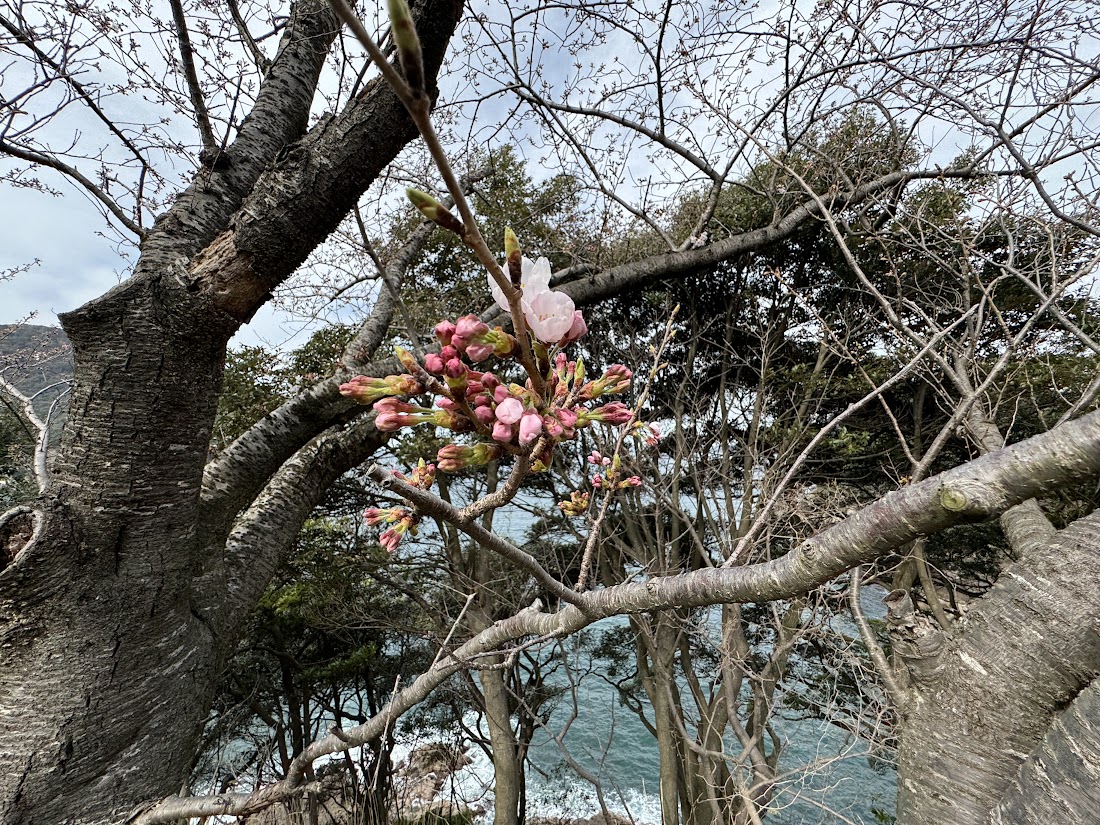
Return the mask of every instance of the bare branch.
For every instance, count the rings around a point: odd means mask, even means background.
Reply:
[[[478,657],[528,635],[554,637],[571,634],[603,617],[677,607],[778,600],[804,593],[860,564],[867,563],[922,535],[942,531],[954,525],[989,518],[1022,501],[1100,474],[1100,411],[892,493],[821,532],[779,559],[736,568],[708,568],[683,575],[656,578],[640,583],[628,583],[577,596],[577,601],[550,615],[531,607],[491,626],[441,660],[395,696],[381,712],[363,725],[315,741],[295,759],[285,779],[253,794],[225,794],[209,797],[169,798],[132,819],[134,825],[151,825],[189,816],[254,813],[275,802],[302,792],[307,768],[317,758],[366,743],[382,734],[393,720],[423,700],[438,685]]]
[[[125,227],[140,239],[145,237],[147,231],[129,217],[107,193],[77,169],[52,156],[14,145],[4,140],[0,140],[0,151],[23,160],[58,171],[75,181],[98,201]]]
[[[218,143],[214,135],[195,65],[194,56],[181,0],[170,0],[180,51],[180,56],[192,104],[194,114],[204,150],[209,153],[217,151]]]

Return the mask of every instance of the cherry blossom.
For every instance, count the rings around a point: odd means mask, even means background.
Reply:
[[[531,300],[525,295],[522,302],[525,319],[533,335],[541,342],[547,344],[555,343],[566,337],[574,323],[575,306],[573,300],[563,292],[548,290],[535,295]]]
[[[541,257],[534,261],[523,256],[521,266],[521,278],[520,287],[523,297],[529,301],[537,295],[550,290],[549,284],[551,276],[551,269],[549,259]],[[489,279],[490,290],[497,305],[506,311],[511,312],[506,295],[490,274]]]

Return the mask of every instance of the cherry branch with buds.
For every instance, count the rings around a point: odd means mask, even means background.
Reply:
[[[587,334],[586,320],[568,295],[550,288],[551,272],[549,260],[525,258],[516,234],[509,228],[505,230],[503,267],[489,248],[430,120],[431,100],[426,85],[420,45],[406,0],[387,0],[392,34],[397,53],[397,67],[389,63],[345,0],[329,0],[409,111],[454,201],[458,217],[427,193],[409,188],[408,199],[429,220],[458,236],[475,254],[488,273],[488,285],[496,303],[511,316],[513,335],[500,326],[491,327],[472,314],[440,322],[434,329],[441,351],[427,354],[422,361],[398,346],[397,357],[407,373],[379,378],[360,376],[340,386],[341,393],[361,403],[374,405],[376,428],[388,432],[425,423],[452,431],[457,439],[439,450],[434,463],[421,461],[409,477],[394,473],[410,488],[428,493],[437,471],[456,472],[512,456],[512,472],[498,491],[449,516],[457,524],[469,524],[474,518],[513,499],[528,473],[545,471],[552,464],[555,444],[575,438],[578,431],[596,422],[619,427],[636,421],[636,411],[617,401],[604,402],[603,397],[628,391],[633,372],[624,365],[612,365],[597,379],[587,380],[583,359],[570,360],[564,349]],[[406,534],[415,535],[422,513],[407,495],[408,506],[369,509],[365,515],[369,526],[385,526],[379,541],[388,552],[395,551]],[[406,399],[434,395],[432,406],[421,406]],[[499,361],[496,371],[476,368],[491,357]],[[578,512],[584,495],[574,494],[571,507]],[[518,365],[519,381],[508,381]]]

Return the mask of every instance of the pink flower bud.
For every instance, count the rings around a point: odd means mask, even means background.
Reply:
[[[494,401],[499,404],[511,397],[511,394],[508,387],[502,384],[493,389],[493,395]]]
[[[342,394],[362,404],[368,404],[385,397],[399,395],[414,395],[423,392],[423,388],[412,375],[403,374],[387,376],[383,378],[363,376],[358,376],[343,384],[338,388]]]
[[[439,408],[453,412],[457,412],[460,408],[456,402],[446,397],[440,397],[435,401],[435,405]]]
[[[444,320],[437,324],[434,330],[435,335],[442,345],[449,345],[456,330],[456,326],[448,320]]]
[[[440,354],[441,357],[445,363],[453,359],[458,357],[459,353],[455,347],[449,345],[442,347]]]
[[[524,414],[524,408],[522,403],[518,399],[509,396],[502,401],[497,405],[495,415],[498,420],[509,425],[514,424],[519,421]]]
[[[466,355],[475,363],[485,360],[495,353],[495,348],[493,345],[480,343],[471,343],[466,346]]]
[[[623,365],[617,364],[609,367],[601,377],[583,386],[579,394],[582,399],[594,399],[606,394],[615,394],[625,392],[629,387],[633,372]]]
[[[378,430],[384,432],[392,432],[406,426],[407,422],[405,418],[393,413],[380,413],[375,420],[375,425]]]
[[[588,420],[593,420],[612,425],[626,424],[633,418],[633,411],[621,402],[613,402],[583,413],[583,417]]]
[[[379,542],[381,546],[387,553],[391,553],[395,552],[400,542],[401,536],[395,532],[391,527],[383,532],[379,538]]]
[[[456,357],[447,361],[444,368],[445,375],[449,378],[465,378],[467,369],[460,359]]]
[[[485,372],[482,376],[481,381],[485,389],[491,392],[498,386],[500,385],[500,379],[491,372]]]
[[[479,338],[489,332],[489,327],[476,316],[471,313],[458,319],[455,329],[456,333],[466,339],[472,339]]]
[[[387,413],[393,413],[402,414],[411,412],[417,408],[409,404],[402,402],[395,398],[387,397],[378,401],[373,405],[373,409],[380,414]]]
[[[512,437],[512,425],[506,423],[498,420],[493,427],[492,436],[494,440],[503,443],[507,443],[511,441]]]
[[[445,362],[439,353],[429,353],[425,355],[425,368],[428,372],[437,375],[443,374]]]
[[[501,448],[495,445],[484,443],[473,446],[453,445],[447,445],[439,449],[437,456],[438,462],[438,469],[445,472],[456,472],[469,466],[480,466],[499,457],[502,452]]]
[[[489,405],[478,405],[473,410],[474,414],[480,423],[487,426],[495,423],[496,421],[494,410]]]
[[[525,445],[529,444],[533,441],[541,434],[543,427],[542,417],[534,410],[527,410],[521,417],[519,425],[519,441],[521,445]]]

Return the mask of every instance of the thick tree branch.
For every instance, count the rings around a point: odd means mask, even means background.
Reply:
[[[211,242],[226,226],[262,173],[282,150],[305,133],[319,75],[330,47],[338,33],[337,21],[323,0],[299,0],[292,5],[291,15],[270,69],[261,83],[253,109],[240,125],[236,136],[210,168],[202,168],[191,185],[178,196],[171,209],[157,220],[144,245],[138,275],[146,271],[159,276],[167,263],[175,264],[178,259],[189,260]]]
[[[303,524],[334,482],[346,472],[364,461],[384,443],[388,436],[379,432],[364,416],[347,427],[326,432],[304,448],[279,470],[248,509],[236,519],[220,559],[194,584],[197,603],[203,604],[224,645],[232,644],[245,616],[262,594],[276,567],[292,550]]]
[[[339,420],[362,411],[361,406],[338,393],[340,384],[359,374],[385,375],[402,369],[394,357],[374,364],[368,363],[389,330],[401,282],[416,255],[437,227],[426,221],[416,229],[398,253],[385,264],[382,275],[386,286],[381,289],[371,314],[345,348],[341,359],[342,369],[295,396],[255,424],[209,464],[204,474],[203,499],[207,515],[204,525],[208,543],[213,544],[225,533],[236,514],[251,501],[277,469],[306,443]]]
[[[402,714],[423,700],[433,689],[458,670],[477,664],[478,658],[524,636],[559,636],[574,633],[592,622],[609,616],[675,607],[778,600],[802,594],[859,564],[873,560],[922,535],[942,531],[954,525],[989,518],[1020,502],[1100,474],[1100,411],[894,492],[812,537],[778,560],[734,568],[708,568],[681,575],[619,585],[580,595],[580,600],[552,614],[541,613],[537,605],[497,623],[440,660],[409,687],[397,693],[381,713],[358,727],[332,734],[311,744],[293,763],[286,779],[253,794],[231,794],[183,799],[172,796],[134,819],[135,825],[152,825],[187,816],[250,813],[301,792],[307,767],[319,757],[361,745],[379,736]]]
[[[981,173],[975,169],[954,169],[950,170],[895,171],[847,191],[836,194],[826,204],[818,198],[811,198],[766,226],[734,235],[699,248],[657,255],[614,267],[592,276],[574,281],[559,287],[580,306],[589,305],[626,290],[631,290],[660,279],[685,276],[713,266],[739,255],[774,243],[792,235],[807,221],[820,215],[823,206],[833,211],[857,205],[878,194],[913,181],[947,178],[970,179]]]
[[[1089,822],[1100,808],[1100,784],[1096,781],[1095,766],[1100,763],[1100,682],[1093,681],[1058,715],[1040,745],[1031,754],[996,807],[993,822],[1017,825],[1046,825],[1057,822]]]
[[[966,620],[937,655],[935,679],[917,685],[899,751],[899,806],[904,824],[949,821],[962,825],[983,825],[1020,773],[1021,764],[1040,747],[1054,720],[1100,673],[1100,634],[1093,618],[1100,610],[1100,578],[1095,567],[1100,519],[1096,512],[1071,524],[1048,543],[1036,546],[1022,561],[1007,568],[995,587],[966,613]],[[935,780],[938,793],[926,793],[929,780]]]
[[[1050,541],[1055,536],[1055,529],[1035,499],[1030,499],[1005,511],[1000,517],[1000,525],[1009,543],[1009,553],[1014,560],[1018,560],[1032,552],[1040,545]],[[1005,441],[999,429],[986,413],[981,402],[975,402],[972,407],[966,421],[967,429],[983,453],[993,452],[1004,447]]]
[[[188,266],[189,288],[210,299],[218,310],[244,323],[269,296],[338,225],[398,151],[416,137],[417,131],[400,100],[381,78],[377,78],[339,114],[318,123],[305,138],[281,156],[276,164],[263,175],[226,230]],[[464,6],[461,0],[423,0],[413,9],[424,57],[429,99],[436,95],[435,78]],[[326,4],[326,15],[334,16]]]

